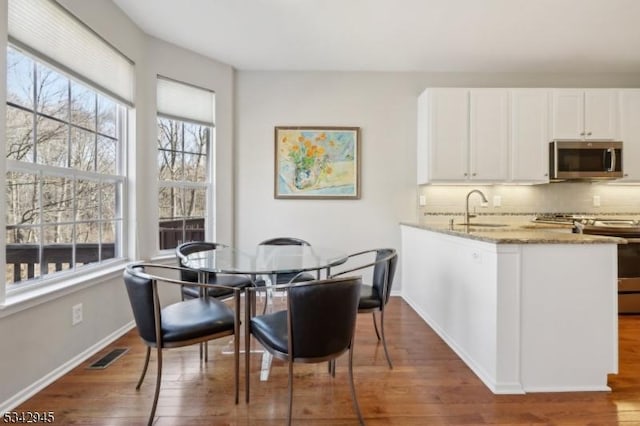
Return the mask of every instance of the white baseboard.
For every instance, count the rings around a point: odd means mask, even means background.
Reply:
[[[612,390],[609,386],[605,385],[600,386],[596,385],[588,386],[576,385],[578,386],[558,386],[536,387],[526,387],[525,390],[528,393],[548,393],[559,392],[557,393],[566,392],[611,392]]]
[[[135,323],[132,321],[115,331],[98,342],[75,356],[71,359],[8,399],[0,403],[0,412],[7,412],[18,406],[57,380],[107,346],[135,327]]]

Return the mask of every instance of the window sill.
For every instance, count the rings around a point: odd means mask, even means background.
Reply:
[[[0,318],[6,317],[24,310],[32,308],[39,305],[93,286],[115,278],[121,277],[128,260],[119,260],[103,267],[64,279],[41,285],[35,286],[31,289],[9,293],[7,295],[4,303],[0,304]]]
[[[168,264],[174,262],[175,264],[176,260],[176,255],[174,250],[170,251],[164,251],[151,258],[151,262],[164,264]]]

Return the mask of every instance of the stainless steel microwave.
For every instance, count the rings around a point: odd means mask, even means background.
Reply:
[[[552,141],[549,148],[550,178],[554,180],[591,180],[614,179],[623,178],[623,143],[619,141]]]

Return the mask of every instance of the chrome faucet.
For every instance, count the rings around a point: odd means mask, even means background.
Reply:
[[[469,211],[469,199],[471,195],[471,194],[475,193],[479,194],[482,198],[483,205],[484,204],[489,203],[485,195],[480,190],[474,189],[467,194],[466,199],[465,219],[465,223],[468,224],[470,223],[470,219],[476,216],[475,214],[470,214]]]

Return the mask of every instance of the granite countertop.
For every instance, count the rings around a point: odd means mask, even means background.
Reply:
[[[580,234],[571,233],[571,225],[545,224],[528,222],[512,223],[495,221],[487,223],[493,226],[479,226],[454,224],[452,227],[449,222],[434,221],[422,223],[401,222],[403,225],[464,238],[499,244],[618,244],[625,244],[626,240],[622,238]]]

